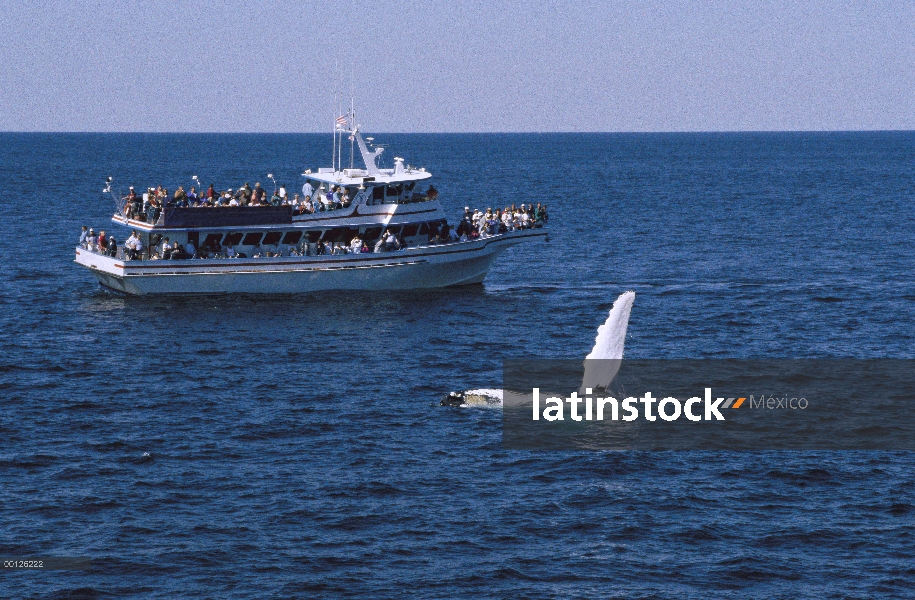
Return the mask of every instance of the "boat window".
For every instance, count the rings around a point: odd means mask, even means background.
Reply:
[[[405,184],[405,190],[408,192],[412,192],[416,184],[416,182],[410,182]]]
[[[428,223],[422,223],[419,228],[417,234],[420,235],[426,235],[430,233],[430,228]]]
[[[384,201],[384,186],[376,186],[372,188],[372,201]]]
[[[375,240],[381,235],[382,231],[382,227],[368,227],[363,231],[362,238],[365,240]]]
[[[233,246],[238,245],[241,241],[244,233],[234,232],[232,233],[228,233],[223,240],[223,244],[227,246]]]
[[[326,231],[322,241],[334,243],[349,243],[356,233],[355,230],[347,228],[334,228]]]
[[[417,231],[420,225],[417,224],[410,224],[403,227],[403,236],[408,237],[417,235]]]
[[[396,202],[396,199],[401,195],[402,189],[402,185],[399,184],[395,185],[391,185],[387,186],[387,190],[386,194],[388,199],[393,202]]]
[[[290,231],[286,233],[282,243],[285,244],[297,244],[302,236],[302,231]]]
[[[258,244],[263,234],[259,232],[253,232],[245,235],[243,245],[254,245]]]
[[[200,248],[199,239],[199,231],[190,231],[187,235],[188,239],[188,243],[193,244],[195,248]]]
[[[266,245],[270,245],[278,243],[282,237],[282,232],[269,232],[264,236],[262,244]]]
[[[316,231],[310,231],[306,232],[307,239],[309,243],[315,243],[320,240],[322,233],[321,229]]]
[[[223,234],[219,233],[209,233],[205,239],[204,243],[204,247],[210,248],[211,247],[218,247],[223,236]]]

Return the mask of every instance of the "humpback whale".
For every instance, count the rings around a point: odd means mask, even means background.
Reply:
[[[635,295],[635,291],[627,291],[619,296],[614,303],[604,324],[599,327],[593,348],[585,358],[585,370],[581,386],[582,394],[586,388],[607,388],[618,372],[623,355],[628,324]],[[441,400],[441,406],[492,405],[502,405],[504,393],[502,389],[480,388],[457,392],[451,392]],[[605,359],[600,362],[592,362],[592,359]]]

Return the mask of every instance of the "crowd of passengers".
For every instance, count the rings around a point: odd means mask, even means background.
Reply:
[[[549,218],[546,206],[539,202],[536,207],[532,204],[521,204],[519,208],[514,204],[503,209],[498,209],[487,208],[485,212],[478,210],[471,211],[469,207],[465,207],[461,222],[457,226],[455,232],[456,240],[465,241],[481,236],[492,235],[525,229],[540,228],[547,223]]]
[[[152,248],[145,250],[141,235],[135,230],[124,243],[123,255],[126,260],[154,259],[229,258],[248,258],[353,254],[402,250],[407,247],[407,242],[387,228],[377,240],[362,240],[357,233],[348,243],[332,242],[321,240],[310,243],[305,239],[296,244],[282,244],[278,242],[261,247],[259,242],[251,246],[250,253],[238,251],[232,244],[224,245],[215,242],[196,248],[192,242],[183,245],[166,237]],[[487,208],[485,212],[465,207],[461,222],[453,229],[446,221],[436,225],[429,235],[428,243],[432,245],[461,242],[511,231],[543,227],[549,218],[546,206],[538,202],[536,207],[532,204],[513,205],[500,209]],[[118,247],[114,236],[107,236],[103,229],[97,236],[94,229],[83,226],[79,243],[82,248],[112,257],[117,256]]]
[[[172,195],[165,187],[148,188],[145,194],[137,194],[133,186],[130,186],[128,195],[124,197],[124,215],[132,219],[144,217],[149,223],[156,223],[164,207],[176,207],[185,208],[196,207],[249,206],[291,206],[293,215],[309,214],[350,207],[352,201],[346,188],[333,185],[329,191],[323,185],[316,189],[308,182],[303,186],[302,195],[295,194],[290,197],[284,185],[279,185],[269,198],[266,191],[258,181],[252,189],[247,182],[237,190],[216,191],[213,184],[200,193],[192,186],[188,192],[181,185]],[[432,200],[438,196],[438,192],[431,184],[425,196]]]
[[[249,251],[239,251],[233,244],[222,245],[215,242],[196,248],[192,242],[182,244],[167,237],[147,250],[139,233],[135,230],[123,244],[123,259],[128,260],[160,260],[223,258],[257,258],[336,255],[395,251],[405,249],[408,245],[404,238],[387,229],[376,241],[364,240],[357,234],[347,244],[321,240],[310,243],[305,240],[296,244],[282,244],[278,242],[261,246],[260,242],[250,245]],[[80,238],[79,246],[90,251],[114,257],[118,256],[118,247],[115,239],[101,231],[97,236],[93,229],[84,226]],[[447,224],[441,224],[430,237],[430,243],[444,243],[452,239]]]

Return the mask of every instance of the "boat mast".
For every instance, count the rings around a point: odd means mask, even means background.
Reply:
[[[335,124],[337,132],[339,132],[339,142],[337,146],[337,153],[335,169],[335,173],[342,168],[342,129],[338,120]],[[343,117],[343,94],[342,90],[343,82],[343,78],[342,67],[339,72],[340,81],[339,79],[337,102],[337,113],[339,117]]]
[[[354,155],[354,143],[355,137],[351,132],[348,139],[351,141],[350,168],[353,169]],[[350,117],[351,123],[350,127],[352,128],[355,122],[354,105],[354,99],[351,95],[351,104]]]
[[[336,114],[333,115],[332,126],[333,143],[332,148],[332,169],[336,171],[335,165],[336,151],[337,127]],[[336,113],[336,106],[333,107],[333,112]],[[336,105],[336,96],[334,99],[334,105]]]
[[[354,76],[354,67],[351,65],[351,79],[350,83],[351,93],[351,104],[349,117],[350,121],[347,128],[352,129],[355,125],[354,102],[355,89]],[[350,169],[353,169],[354,155],[354,137],[351,132],[348,137],[351,142],[350,163]]]

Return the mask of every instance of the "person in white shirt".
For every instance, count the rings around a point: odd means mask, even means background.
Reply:
[[[303,185],[302,192],[303,197],[310,198],[314,193],[314,189],[310,182],[305,181],[307,182]]]
[[[351,241],[350,246],[350,251],[353,253],[360,253],[362,246],[362,241],[357,234]]]
[[[333,209],[333,204],[332,199],[328,197],[326,193],[324,193],[325,187],[321,186],[318,191],[318,196],[325,211]]]
[[[507,207],[502,214],[501,220],[507,229],[511,230],[511,223],[512,219],[510,210]]]
[[[169,238],[167,236],[162,243],[161,254],[161,259],[169,259],[172,251],[174,247],[170,242]]]
[[[128,258],[132,260],[142,259],[142,252],[144,247],[137,231],[133,231],[130,237],[125,243],[125,248]]]
[[[391,251],[399,249],[399,243],[395,235],[388,230],[385,239],[385,250]]]
[[[284,185],[281,184],[279,188],[278,195],[283,203],[286,199],[287,193]]]

